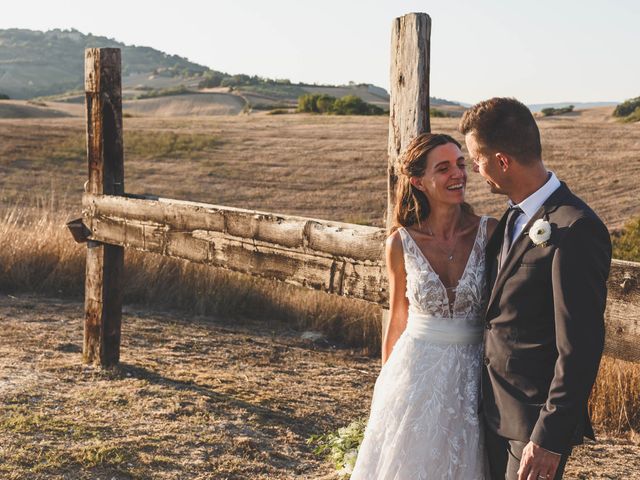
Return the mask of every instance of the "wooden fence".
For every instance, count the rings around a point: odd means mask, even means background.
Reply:
[[[88,240],[86,272],[85,319],[83,360],[106,367],[119,362],[123,277],[124,248],[128,247],[282,281],[288,283],[388,306],[388,288],[383,257],[385,230],[373,227],[148,196],[124,194],[124,181],[120,50],[103,48],[86,50],[85,76],[87,127],[88,180],[83,198],[83,220],[71,225],[77,237]],[[393,211],[397,158],[410,140],[418,134],[429,131],[429,55],[431,19],[425,14],[408,14],[393,21],[391,47],[391,91],[388,152],[388,212]],[[614,261],[609,282],[609,294],[606,318],[607,326],[606,353],[620,359],[640,361],[640,263]]]

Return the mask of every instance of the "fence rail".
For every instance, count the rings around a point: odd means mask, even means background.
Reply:
[[[386,305],[388,294],[383,262],[384,231],[378,228],[199,203],[159,198],[148,199],[106,195],[84,194],[83,199],[83,222],[90,232],[89,240],[142,250],[277,280],[292,284]]]

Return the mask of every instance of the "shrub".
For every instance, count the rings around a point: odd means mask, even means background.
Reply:
[[[629,115],[625,117],[622,118],[622,121],[628,123],[636,122],[640,121],[640,106],[639,106]]]
[[[220,72],[212,71],[206,73],[204,78],[198,84],[198,88],[210,88],[217,87],[221,86],[222,81],[228,76]]]
[[[383,109],[377,106],[364,102],[361,98],[354,95],[348,95],[338,99],[326,94],[306,94],[298,97],[298,112],[321,113],[343,115],[379,115],[384,113]]]
[[[451,116],[447,113],[441,110],[434,108],[430,108],[430,117],[433,118],[446,118]]]
[[[9,100],[10,98],[10,96],[6,94],[0,93],[0,100]]]
[[[620,104],[614,109],[613,116],[620,118],[626,117],[634,113],[640,106],[640,97],[638,97],[627,100]]]
[[[170,87],[163,89],[150,90],[135,97],[137,99],[145,99],[166,96],[179,95],[192,93],[187,87],[183,85],[178,85],[180,86]]]
[[[299,112],[314,113],[318,113],[317,100],[319,95],[311,94],[306,94],[298,97],[298,108],[297,108]]]
[[[325,94],[321,94],[323,95],[318,95],[316,99],[315,99],[317,111],[320,113],[330,113],[333,111],[336,100],[336,98],[332,96]]]
[[[621,233],[612,235],[613,258],[631,261],[640,262],[640,217],[627,223]]]
[[[361,98],[354,95],[348,95],[336,100],[334,107],[334,113],[341,115],[364,115],[375,114],[373,108],[379,109],[381,114],[382,109],[366,103]]]
[[[572,112],[574,109],[574,105],[570,105],[566,107],[557,108],[551,107],[542,109],[541,112],[545,117],[550,116],[559,115]]]

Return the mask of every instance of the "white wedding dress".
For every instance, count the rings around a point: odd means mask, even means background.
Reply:
[[[486,304],[485,257],[487,217],[482,217],[468,261],[456,289],[455,299],[451,307],[444,285],[407,231],[400,227],[407,278],[407,297],[409,301],[409,315],[406,329],[396,343],[375,384],[370,415],[351,480],[481,480],[487,477],[481,423],[478,413],[482,351],[483,311]]]

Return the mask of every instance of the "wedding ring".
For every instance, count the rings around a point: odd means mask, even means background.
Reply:
[[[538,479],[543,480],[547,480],[549,477],[549,475],[540,475],[540,473],[537,477]]]

